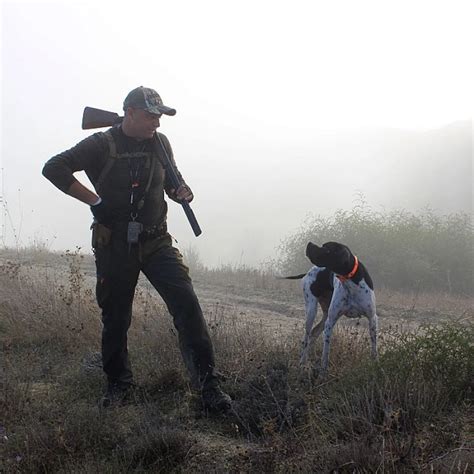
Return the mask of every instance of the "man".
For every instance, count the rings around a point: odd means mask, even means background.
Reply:
[[[178,332],[181,352],[193,384],[201,389],[203,403],[206,409],[224,411],[230,408],[231,399],[220,387],[216,376],[213,348],[202,312],[186,267],[178,250],[172,246],[172,240],[166,226],[167,206],[163,192],[177,202],[193,200],[193,194],[176,167],[170,145],[165,135],[157,132],[162,114],[174,116],[175,110],[165,106],[155,90],[141,86],[131,91],[125,99],[123,106],[125,114],[122,123],[104,132],[95,133],[72,148],[50,159],[44,166],[43,175],[62,191],[90,206],[94,217],[92,243],[96,260],[97,276],[96,293],[98,304],[102,311],[102,360],[108,383],[102,406],[125,400],[134,385],[127,344],[127,332],[131,322],[133,298],[140,270],[142,271],[164,300]],[[170,159],[182,184],[174,190],[166,170],[166,153]],[[95,192],[87,188],[74,177],[73,172],[84,170],[95,188]]]

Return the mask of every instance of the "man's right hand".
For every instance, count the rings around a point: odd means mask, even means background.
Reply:
[[[90,207],[92,213],[96,221],[100,223],[105,223],[110,217],[109,212],[103,200],[100,200],[98,204],[92,205]]]

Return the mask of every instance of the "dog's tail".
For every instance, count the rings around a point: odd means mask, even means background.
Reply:
[[[275,278],[280,279],[291,279],[289,280],[299,279],[303,278],[306,274],[307,273],[303,273],[298,275],[292,276],[278,276]]]

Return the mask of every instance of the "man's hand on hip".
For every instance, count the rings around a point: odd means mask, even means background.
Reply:
[[[101,198],[99,198],[97,203],[94,204],[90,206],[91,211],[94,217],[99,223],[103,223],[110,219],[110,214],[105,203],[104,202]]]

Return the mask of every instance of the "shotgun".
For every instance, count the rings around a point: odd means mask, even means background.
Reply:
[[[84,130],[97,128],[114,126],[119,125],[124,118],[116,113],[90,107],[85,107],[82,122],[82,128]],[[182,184],[177,175],[171,160],[158,133],[156,135],[157,139],[153,141],[157,153],[161,155],[164,159],[167,174],[175,190]],[[187,201],[180,201],[181,204],[196,237],[200,235],[202,231],[199,225],[192,209]]]

